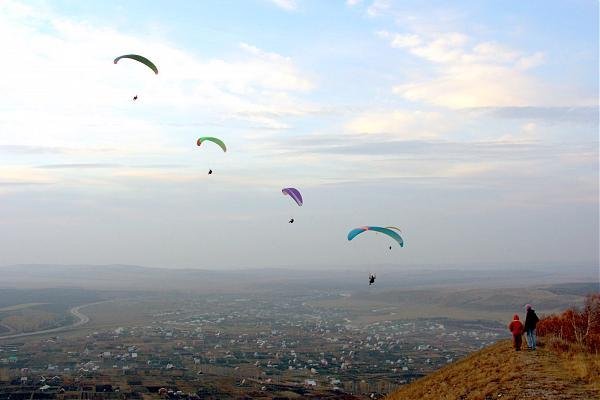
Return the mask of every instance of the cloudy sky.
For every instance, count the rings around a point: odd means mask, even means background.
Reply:
[[[590,0],[528,2],[518,1],[267,0],[163,1],[0,1],[0,265],[20,263],[119,263],[182,268],[308,267],[374,264],[433,265],[598,264],[598,1]],[[389,249],[386,237],[366,234],[349,243],[345,234],[359,225],[401,226],[407,247]],[[229,147],[225,155],[214,147],[197,148],[196,138],[209,135],[221,137]],[[158,65],[159,75],[133,60],[111,61],[126,52],[145,55]],[[280,192],[284,186],[298,187],[306,199],[301,209]]]

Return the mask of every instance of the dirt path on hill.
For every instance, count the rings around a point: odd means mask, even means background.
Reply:
[[[523,378],[520,383],[522,387],[521,394],[523,399],[546,399],[550,400],[577,399],[600,399],[600,393],[587,385],[586,381],[570,374],[565,364],[565,360],[561,359],[557,354],[541,349],[534,351],[526,351],[520,354],[520,358],[523,364],[522,368],[523,374]]]

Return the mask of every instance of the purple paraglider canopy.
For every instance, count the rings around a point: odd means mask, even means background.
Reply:
[[[288,195],[293,198],[296,203],[300,206],[302,206],[303,202],[303,200],[301,195],[299,191],[295,188],[285,188],[281,190],[284,195]]]

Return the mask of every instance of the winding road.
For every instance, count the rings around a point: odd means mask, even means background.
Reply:
[[[114,300],[107,300],[103,301],[97,302],[72,307],[69,311],[73,316],[77,318],[77,321],[70,325],[49,329],[31,332],[22,333],[3,336],[0,336],[0,340],[8,339],[12,339],[29,336],[40,335],[51,333],[59,332],[69,330],[83,325],[89,322],[90,318],[81,312],[80,310],[86,307],[98,304],[109,302]]]

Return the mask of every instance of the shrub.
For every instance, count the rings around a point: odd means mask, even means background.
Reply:
[[[539,322],[537,326],[537,331],[539,336],[554,336],[565,342],[587,347],[588,350],[596,353],[600,351],[600,293],[595,293],[587,296],[582,310],[573,309],[569,309],[558,315],[555,314],[543,317]],[[560,345],[557,347],[564,347]]]

